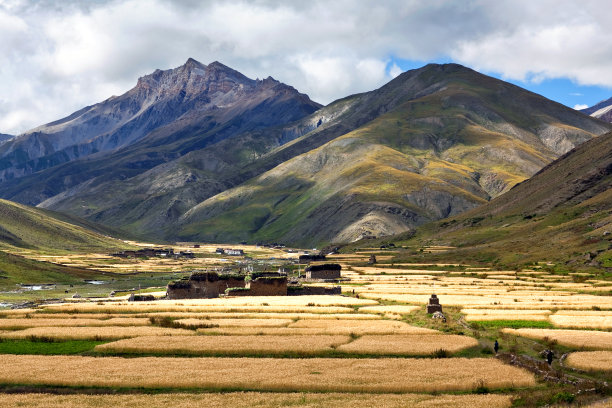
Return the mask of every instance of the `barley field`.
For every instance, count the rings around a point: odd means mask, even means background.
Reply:
[[[612,350],[612,332],[606,332],[590,330],[577,330],[555,329],[526,329],[528,328],[514,329],[506,328],[501,331],[506,333],[539,340],[545,340],[556,341],[558,344],[579,349],[595,349]]]
[[[193,330],[189,330],[157,327],[136,326],[132,327],[118,326],[105,326],[101,327],[35,327],[16,331],[1,333],[0,338],[5,339],[14,339],[45,338],[59,340],[96,340],[100,339],[109,340],[151,335],[166,336],[187,336],[196,334]]]
[[[446,407],[451,408],[506,408],[511,406],[510,396],[493,394],[485,395],[437,395],[415,394],[362,394],[340,393],[285,393],[231,392],[229,393],[191,393],[140,395],[67,395],[37,394],[0,394],[0,406],[11,407],[38,408],[97,408],[105,406],[123,407],[172,408],[190,408],[204,406],[210,408],[249,408],[253,407],[266,408],[296,407],[309,408],[317,408],[321,407],[334,408],[361,406],[368,407],[397,408],[411,407],[418,408]]]
[[[612,312],[588,312],[590,313],[583,312],[580,314],[567,313],[566,311],[562,311],[549,316],[549,320],[557,327],[572,328],[587,328],[607,330],[612,329]]]
[[[291,392],[313,391],[320,392],[434,392],[475,390],[480,384],[495,389],[532,386],[536,383],[532,374],[522,369],[506,365],[494,359],[473,358],[421,359],[331,359],[319,358],[297,359],[249,358],[191,358],[141,357],[136,363],[130,359],[107,357],[0,355],[0,384],[31,384],[65,386],[84,386],[162,388],[169,387],[177,389],[196,388],[214,390],[227,389]]]
[[[181,319],[174,321],[177,323],[185,326],[204,327],[283,327],[288,325],[294,321],[290,319],[236,319],[232,318],[220,319],[204,319],[191,318],[187,319]]]
[[[420,327],[412,326],[402,322],[386,320],[362,321],[338,320],[299,320],[288,325],[288,328],[292,329],[296,328],[300,329],[304,328],[321,330],[326,333],[335,334],[347,334],[351,333],[358,334],[434,334],[439,332],[434,330]]]
[[[55,326],[57,327],[66,326],[86,326],[90,327],[99,326],[145,326],[151,324],[148,318],[111,318],[107,319],[81,318],[55,318],[53,319],[36,317],[38,318],[28,318],[0,319],[0,329],[12,329]]]
[[[574,352],[570,354],[565,361],[566,364],[571,367],[586,371],[603,371],[612,372],[612,351],[589,351],[585,352]]]
[[[473,347],[478,345],[478,341],[470,336],[427,334],[421,334],[419,335],[365,335],[347,344],[342,345],[338,347],[338,351],[353,353],[376,354],[409,355],[430,355],[440,350],[450,353],[455,353],[468,348]]]
[[[185,338],[176,336],[152,336],[131,338],[97,346],[96,351],[120,353],[148,353],[206,355],[210,354],[237,355],[260,353],[270,355],[292,353],[303,355],[314,354],[334,350],[337,346],[350,342],[350,337],[338,335],[326,335],[264,336],[255,335],[253,336],[190,336]]]

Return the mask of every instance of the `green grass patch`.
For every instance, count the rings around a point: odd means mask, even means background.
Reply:
[[[48,355],[70,355],[79,354],[93,350],[95,346],[106,342],[100,341],[85,341],[77,340],[56,342],[52,341],[13,340],[2,340],[0,343],[0,354],[25,354]]]
[[[520,320],[493,320],[489,321],[471,321],[472,326],[478,326],[490,329],[513,328],[555,328],[550,322],[546,321]]]

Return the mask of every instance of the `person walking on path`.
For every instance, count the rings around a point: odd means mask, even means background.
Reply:
[[[494,346],[494,350],[496,354],[497,355],[499,348],[499,344],[497,340],[495,340]]]

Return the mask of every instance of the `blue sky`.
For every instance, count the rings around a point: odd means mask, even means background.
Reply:
[[[313,100],[325,104],[347,95],[376,89],[392,79],[400,70],[419,67],[429,62],[454,62],[511,82],[569,106],[594,104],[612,95],[612,10],[609,0],[333,0],[288,1],[284,0],[37,0],[0,0],[0,133],[17,134],[66,116],[83,107],[123,93],[135,86],[138,78],[159,69],[169,69],[182,65],[190,57],[206,64],[217,60],[252,78],[273,77],[309,95]]]

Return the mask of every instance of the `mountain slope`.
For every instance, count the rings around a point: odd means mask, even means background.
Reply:
[[[605,121],[608,122],[612,122],[612,98],[602,101],[595,105],[591,107],[581,110],[581,112]]]
[[[425,226],[419,230],[417,236],[411,240],[405,241],[400,237],[395,240],[409,245],[422,244],[434,244],[457,246],[455,250],[436,256],[440,259],[492,260],[511,265],[540,261],[566,262],[571,266],[590,265],[612,268],[612,133],[607,133],[583,144],[547,166],[531,178],[483,206],[455,217]]]
[[[274,240],[310,246],[328,242],[348,242],[365,236],[396,234],[429,221],[451,216],[480,205],[534,174],[548,163],[577,145],[612,128],[611,126],[512,85],[480,74],[455,64],[429,66],[405,73],[378,90],[356,96],[345,102],[345,113],[339,118],[354,117],[368,118],[362,123],[319,147],[297,156],[235,188],[225,191],[198,204],[181,217],[179,228],[168,228],[167,236],[181,239],[222,240]],[[272,156],[312,137],[307,134],[268,154]],[[371,116],[364,115],[359,105],[368,105]],[[312,115],[317,116],[328,107]]]
[[[99,233],[85,227],[76,225],[66,221],[69,217],[46,210],[35,208],[4,200],[0,200],[0,249],[35,249],[45,251],[62,251],[78,252],[101,251],[106,252],[125,247],[123,242],[102,234],[106,231],[102,226]],[[82,225],[89,225],[84,220]]]
[[[0,133],[0,144],[9,140],[13,138],[14,136],[12,135]]]

